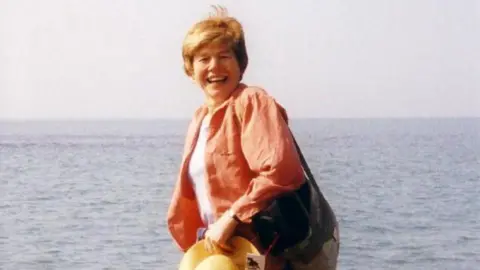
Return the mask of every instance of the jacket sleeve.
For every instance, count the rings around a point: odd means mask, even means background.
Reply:
[[[247,101],[243,102],[242,107],[242,115],[240,119],[241,131],[241,143],[244,156],[255,176],[250,182],[246,191],[238,200],[233,203],[231,209],[237,216],[242,221],[247,223],[251,221],[251,217],[267,206],[269,202],[277,196],[281,194],[298,188],[304,181],[301,163],[293,142],[291,133],[287,124],[287,117],[285,112],[281,106],[277,104],[273,98],[263,92],[257,92],[249,95]]]

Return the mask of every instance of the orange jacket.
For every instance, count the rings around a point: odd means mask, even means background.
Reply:
[[[243,222],[248,224],[253,216],[273,198],[281,193],[293,190],[299,187],[304,181],[301,163],[295,148],[287,123],[288,119],[285,110],[271,97],[264,90],[240,84],[228,100],[216,109],[211,118],[205,158],[206,172],[205,178],[215,219],[219,218],[230,207]],[[168,228],[180,250],[185,251],[196,242],[196,233],[198,228],[205,226],[201,219],[194,191],[188,176],[188,163],[194,148],[201,123],[208,110],[206,106],[202,106],[196,112],[189,126],[184,147],[184,152],[177,181],[167,215]]]

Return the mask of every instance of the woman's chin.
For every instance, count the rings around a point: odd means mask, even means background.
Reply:
[[[217,102],[222,102],[226,100],[230,95],[233,91],[231,90],[224,89],[218,88],[214,88],[216,89],[210,89],[206,90],[206,93],[209,98],[216,101]]]

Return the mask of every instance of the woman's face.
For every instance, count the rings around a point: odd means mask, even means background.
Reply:
[[[210,103],[217,105],[225,101],[236,88],[240,80],[241,74],[239,65],[233,52],[228,46],[221,44],[209,44],[200,49],[195,55],[193,59],[193,69],[192,78],[204,91]]]

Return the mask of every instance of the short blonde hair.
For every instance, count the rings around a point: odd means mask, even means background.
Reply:
[[[240,68],[241,78],[248,64],[248,56],[245,43],[243,28],[239,21],[232,17],[228,16],[226,8],[214,6],[215,12],[210,14],[209,17],[193,25],[188,32],[183,42],[182,49],[182,53],[184,64],[184,71],[190,77],[193,73],[193,66],[192,64],[195,53],[205,45],[215,43],[221,43],[225,44],[233,51]]]

